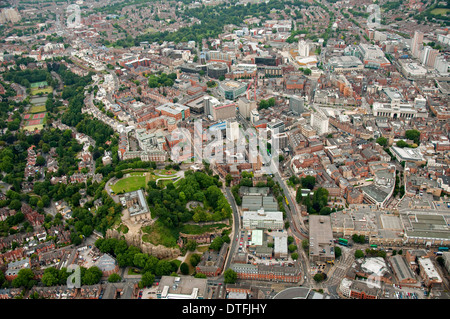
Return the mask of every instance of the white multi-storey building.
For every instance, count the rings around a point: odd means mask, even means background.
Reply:
[[[310,50],[309,43],[308,43],[304,40],[300,40],[298,44],[298,55],[301,57],[308,57],[310,53]]]
[[[316,131],[318,136],[319,135],[320,135],[328,133],[329,129],[329,120],[327,116],[321,113],[312,113],[311,118],[311,125]]]
[[[418,112],[411,104],[407,103],[403,103],[398,100],[392,100],[391,103],[387,103],[373,102],[373,115],[379,117],[402,118],[415,118]]]
[[[278,230],[283,229],[284,225],[283,220],[283,213],[278,211],[272,212],[267,212],[263,210],[265,209],[261,209],[257,211],[244,211],[243,216],[243,228],[248,229],[267,229]]]

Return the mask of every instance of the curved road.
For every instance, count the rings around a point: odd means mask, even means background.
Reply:
[[[239,236],[240,226],[240,217],[234,197],[231,192],[231,188],[230,187],[226,187],[226,191],[225,196],[226,194],[227,199],[230,204],[233,211],[233,229],[232,236],[230,236],[231,241],[228,254],[227,253],[227,258],[224,266],[224,270],[228,269],[231,263],[232,257],[236,252],[237,248],[237,242],[235,239],[236,236]]]

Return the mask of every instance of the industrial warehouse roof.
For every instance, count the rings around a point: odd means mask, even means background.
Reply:
[[[264,211],[269,212],[279,211],[278,210],[278,204],[274,198],[273,196],[250,195],[244,195],[242,201],[242,208],[247,210],[254,211],[264,208]]]
[[[400,255],[396,255],[389,258],[390,261],[393,269],[399,281],[401,281],[409,279],[415,279],[415,276],[409,265],[407,263],[405,259]]]
[[[412,230],[406,230],[406,236],[410,238],[440,239],[450,239],[450,229],[447,223],[442,215],[435,215],[415,214],[410,216],[410,226],[412,226]]]

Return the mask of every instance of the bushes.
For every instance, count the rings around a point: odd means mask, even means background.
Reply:
[[[307,208],[308,213],[313,214],[317,214],[328,215],[332,212],[330,208],[326,207],[328,203],[328,191],[324,188],[319,187],[315,192],[311,198],[308,194],[303,200],[303,203]]]
[[[189,275],[189,267],[187,263],[183,262],[180,266],[180,270],[183,275]]]
[[[198,263],[199,263],[201,259],[201,255],[199,254],[194,254],[192,255],[191,255],[189,260],[190,264],[194,267],[196,267]]]
[[[148,85],[150,88],[165,87],[172,87],[177,76],[175,73],[171,73],[167,75],[166,73],[160,73],[159,75],[151,74],[148,78]]]
[[[119,275],[115,273],[111,274],[108,278],[108,282],[113,283],[121,281],[121,279],[120,275]]]
[[[319,283],[320,282],[324,281],[327,277],[325,273],[318,273],[314,275],[313,279],[317,282]]]

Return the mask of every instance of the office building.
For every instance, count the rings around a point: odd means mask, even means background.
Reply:
[[[316,112],[318,113],[312,113],[311,118],[311,125],[316,131],[318,135],[320,135],[328,133],[329,129],[329,120],[327,116],[321,113]]]
[[[160,112],[160,114],[166,116],[174,118],[177,120],[184,120],[190,117],[190,110],[187,106],[177,103],[173,103],[169,102],[169,103],[164,104],[155,108],[156,111]]]
[[[212,114],[211,114],[214,120],[215,121],[219,121],[224,120],[231,119],[236,117],[236,104],[234,103],[226,103],[224,104],[220,104],[212,107]]]
[[[301,57],[308,57],[310,53],[310,50],[309,43],[308,43],[303,39],[299,41],[298,46],[298,55]]]
[[[230,67],[232,63],[235,59],[235,54],[231,52],[214,51],[210,51],[205,53],[206,59],[213,62],[220,62],[224,63]]]
[[[242,96],[238,98],[237,104],[239,113],[243,118],[248,119],[251,117],[251,113],[252,111],[257,109],[257,102],[254,100],[249,100],[248,97],[246,97]]]
[[[370,44],[360,43],[357,47],[358,53],[361,58],[366,68],[372,68],[376,69],[390,66],[391,64],[380,47]]]
[[[415,31],[414,36],[412,40],[411,46],[411,50],[413,57],[418,58],[420,54],[420,51],[422,47],[423,43],[424,33],[420,31]]]
[[[216,98],[211,96],[204,96],[203,99],[204,113],[207,115],[212,116],[214,107],[220,105],[220,101]]]
[[[274,237],[274,257],[277,258],[286,258],[289,256],[288,253],[288,247],[287,234],[285,233],[274,232],[273,239]]]
[[[273,135],[272,138],[272,147],[274,150],[275,146],[278,150],[284,150],[289,144],[289,139],[288,135],[284,132],[282,133],[278,133]]]
[[[447,60],[442,56],[438,56],[435,61],[435,65],[434,66],[435,70],[439,72],[442,75],[447,75],[448,73],[449,64]]]
[[[280,133],[283,133],[285,129],[285,125],[283,121],[278,119],[273,119],[271,122],[267,123],[267,129],[269,132],[270,130],[272,134]]]
[[[251,113],[250,120],[252,124],[253,124],[257,123],[260,119],[258,110],[256,109],[252,110]]]
[[[425,47],[424,47],[420,54],[420,60],[423,65],[427,67],[433,68],[435,64],[437,56],[439,55],[439,50],[433,49],[431,47],[427,46]]]
[[[283,213],[278,211],[272,212],[268,212],[263,209],[259,209],[258,211],[243,211],[243,228],[248,229],[263,229],[280,230],[284,228]]]
[[[289,102],[289,106],[291,111],[298,115],[299,115],[306,111],[305,110],[304,103],[305,101],[303,97],[300,97],[296,95],[294,95],[290,97]]]
[[[227,64],[223,63],[215,62],[217,63],[211,63],[207,65],[207,75],[212,78],[218,79],[223,76],[223,78],[228,71],[228,67]]]
[[[404,76],[408,79],[413,79],[422,78],[426,77],[427,69],[423,67],[419,64],[411,61],[400,61],[401,70]]]
[[[236,121],[227,121],[226,128],[226,136],[227,140],[231,141],[235,141],[239,138],[240,134],[239,129],[239,123]]]
[[[220,81],[218,88],[219,93],[226,99],[230,100],[234,100],[239,96],[246,92],[247,86],[245,83],[243,83],[231,80]]]

